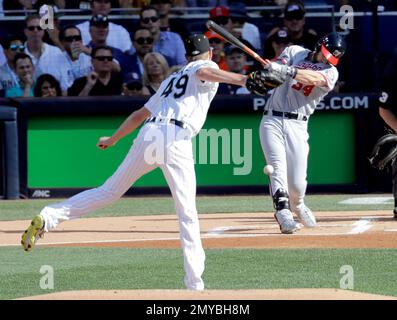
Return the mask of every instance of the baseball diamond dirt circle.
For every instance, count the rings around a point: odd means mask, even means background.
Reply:
[[[397,224],[388,211],[372,211],[344,212],[317,212],[318,226],[313,229],[303,228],[295,234],[291,235],[280,234],[279,228],[273,217],[273,213],[200,214],[201,234],[205,248],[397,248]],[[40,240],[37,246],[110,247],[153,248],[180,248],[176,215],[141,216],[90,218],[64,222],[54,231],[46,234],[44,239]],[[245,299],[382,299],[390,297],[333,289],[278,289],[274,290],[210,290],[198,293],[181,290],[165,290],[122,291],[118,290],[65,292],[33,297],[47,299],[226,299],[230,298]],[[20,235],[29,221],[20,221],[0,221],[0,230],[9,230],[5,232],[0,232],[0,246],[19,246]]]

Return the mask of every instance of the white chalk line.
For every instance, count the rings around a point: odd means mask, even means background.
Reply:
[[[228,231],[251,230],[263,230],[264,226],[226,226],[214,228],[201,236],[204,239],[234,238],[268,237],[278,237],[282,234],[266,234],[262,233],[244,234],[224,234]],[[118,243],[138,242],[153,241],[170,241],[175,240],[180,241],[179,236],[174,238],[157,238],[137,239],[95,240],[60,242],[55,242],[39,243],[35,246],[73,245],[78,244]],[[359,234],[365,232],[374,226],[368,223],[379,218],[377,217],[366,217],[353,223],[353,228],[348,232],[308,234],[301,234],[298,232],[288,236],[302,236],[307,237],[330,236],[342,236]],[[11,244],[0,244],[0,247],[7,247],[20,246],[20,244],[13,243]],[[347,227],[352,225],[337,224],[333,226],[343,227]],[[385,231],[390,231],[392,232],[397,231],[397,229],[385,229]],[[274,227],[278,229],[278,225],[275,224],[268,227]],[[323,227],[325,226],[319,225],[317,227]]]
[[[166,241],[175,240],[179,241],[181,239],[179,238],[159,238],[137,239],[99,240],[76,241],[64,242],[54,242],[38,243],[35,245],[39,247],[42,246],[67,245],[89,244],[108,243],[122,243],[135,242],[158,241]],[[240,238],[263,237],[275,237],[286,236],[278,233],[276,234],[234,234],[236,235],[221,234],[214,236],[202,235],[201,239],[208,239],[231,238]],[[330,236],[345,236],[349,234],[344,233],[329,233],[307,234],[300,234],[299,231],[296,233],[287,236],[301,236],[307,237]],[[20,244],[13,243],[11,244],[0,244],[0,247],[7,247],[20,246]]]
[[[374,226],[370,224],[371,221],[376,220],[376,217],[367,217],[359,220],[354,223],[353,224],[353,228],[347,233],[350,234],[359,234],[363,233],[367,231],[373,227]]]

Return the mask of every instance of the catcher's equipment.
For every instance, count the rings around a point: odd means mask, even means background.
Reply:
[[[393,164],[397,156],[397,134],[387,134],[383,136],[376,142],[371,154],[369,157],[369,161],[371,165],[375,168],[379,170],[383,170],[387,166]]]
[[[322,38],[316,43],[314,52],[321,52],[325,56],[329,63],[335,66],[338,64],[340,58],[342,57],[346,50],[346,44],[345,40],[343,36],[336,32],[332,32]]]
[[[275,76],[267,69],[260,70],[249,73],[247,79],[246,83],[246,87],[251,93],[259,95],[266,95],[268,91],[273,89],[277,87],[283,83],[279,78]]]

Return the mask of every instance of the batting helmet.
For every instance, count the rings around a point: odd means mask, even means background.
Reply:
[[[338,64],[340,58],[342,57],[346,50],[346,44],[345,40],[343,36],[336,32],[333,32],[321,38],[316,44],[315,47],[315,52],[321,52],[325,56],[329,63],[335,66]]]

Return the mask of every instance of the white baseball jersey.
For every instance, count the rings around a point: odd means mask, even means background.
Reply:
[[[309,147],[308,141],[309,137],[307,118],[292,119],[284,114],[278,115],[267,113],[263,116],[260,126],[260,139],[266,162],[274,167],[274,172],[270,177],[271,195],[275,194],[277,190],[283,189],[288,191],[290,209],[301,217],[308,210],[304,203],[307,181],[307,170]],[[276,88],[266,103],[265,109],[287,113],[295,113],[307,116],[311,115],[322,98],[333,89],[338,77],[338,70],[332,65],[314,62],[310,60],[310,51],[299,46],[290,46],[284,50],[278,59],[278,63],[285,64],[301,69],[313,70],[319,72],[326,80],[326,86],[322,87],[311,85],[304,85],[294,79],[290,79],[280,86]],[[293,219],[291,211],[287,218]]]
[[[172,74],[163,82],[154,96],[152,96],[145,106],[152,114],[155,117],[159,117],[179,120],[188,125],[195,135],[200,131],[205,121],[210,104],[216,94],[219,84],[214,82],[201,81],[196,75],[196,71],[205,67],[219,69],[218,65],[214,62],[209,60],[200,60],[189,63],[180,70]]]
[[[279,63],[295,67],[298,69],[307,69],[319,72],[327,80],[327,87],[316,87],[312,85],[304,85],[298,82],[294,79],[290,79],[283,84],[276,88],[268,100],[265,109],[270,109],[278,111],[293,112],[309,116],[314,112],[317,105],[325,95],[333,89],[338,78],[338,71],[333,65],[314,62],[309,59],[310,51],[294,44],[293,46],[287,47],[278,58]]]
[[[144,105],[155,117],[180,120],[187,124],[189,128],[182,128],[169,122],[148,122],[140,130],[129,152],[114,174],[100,187],[85,191],[63,202],[46,206],[40,213],[45,222],[45,231],[53,230],[61,221],[78,218],[94,210],[109,204],[121,197],[141,176],[159,167],[162,171],[172,193],[178,218],[184,261],[185,276],[184,281],[186,288],[194,290],[204,290],[204,283],[202,278],[205,262],[205,253],[202,247],[199,224],[195,201],[196,193],[196,180],[194,166],[193,149],[191,140],[184,137],[197,133],[201,128],[205,120],[210,104],[216,93],[219,84],[202,81],[196,75],[197,70],[204,67],[218,68],[217,63],[202,60],[190,63],[164,80],[156,94]],[[169,131],[177,133],[169,136]],[[155,139],[160,136],[168,139]],[[155,147],[155,156],[151,155]],[[164,157],[157,158],[160,153]]]

